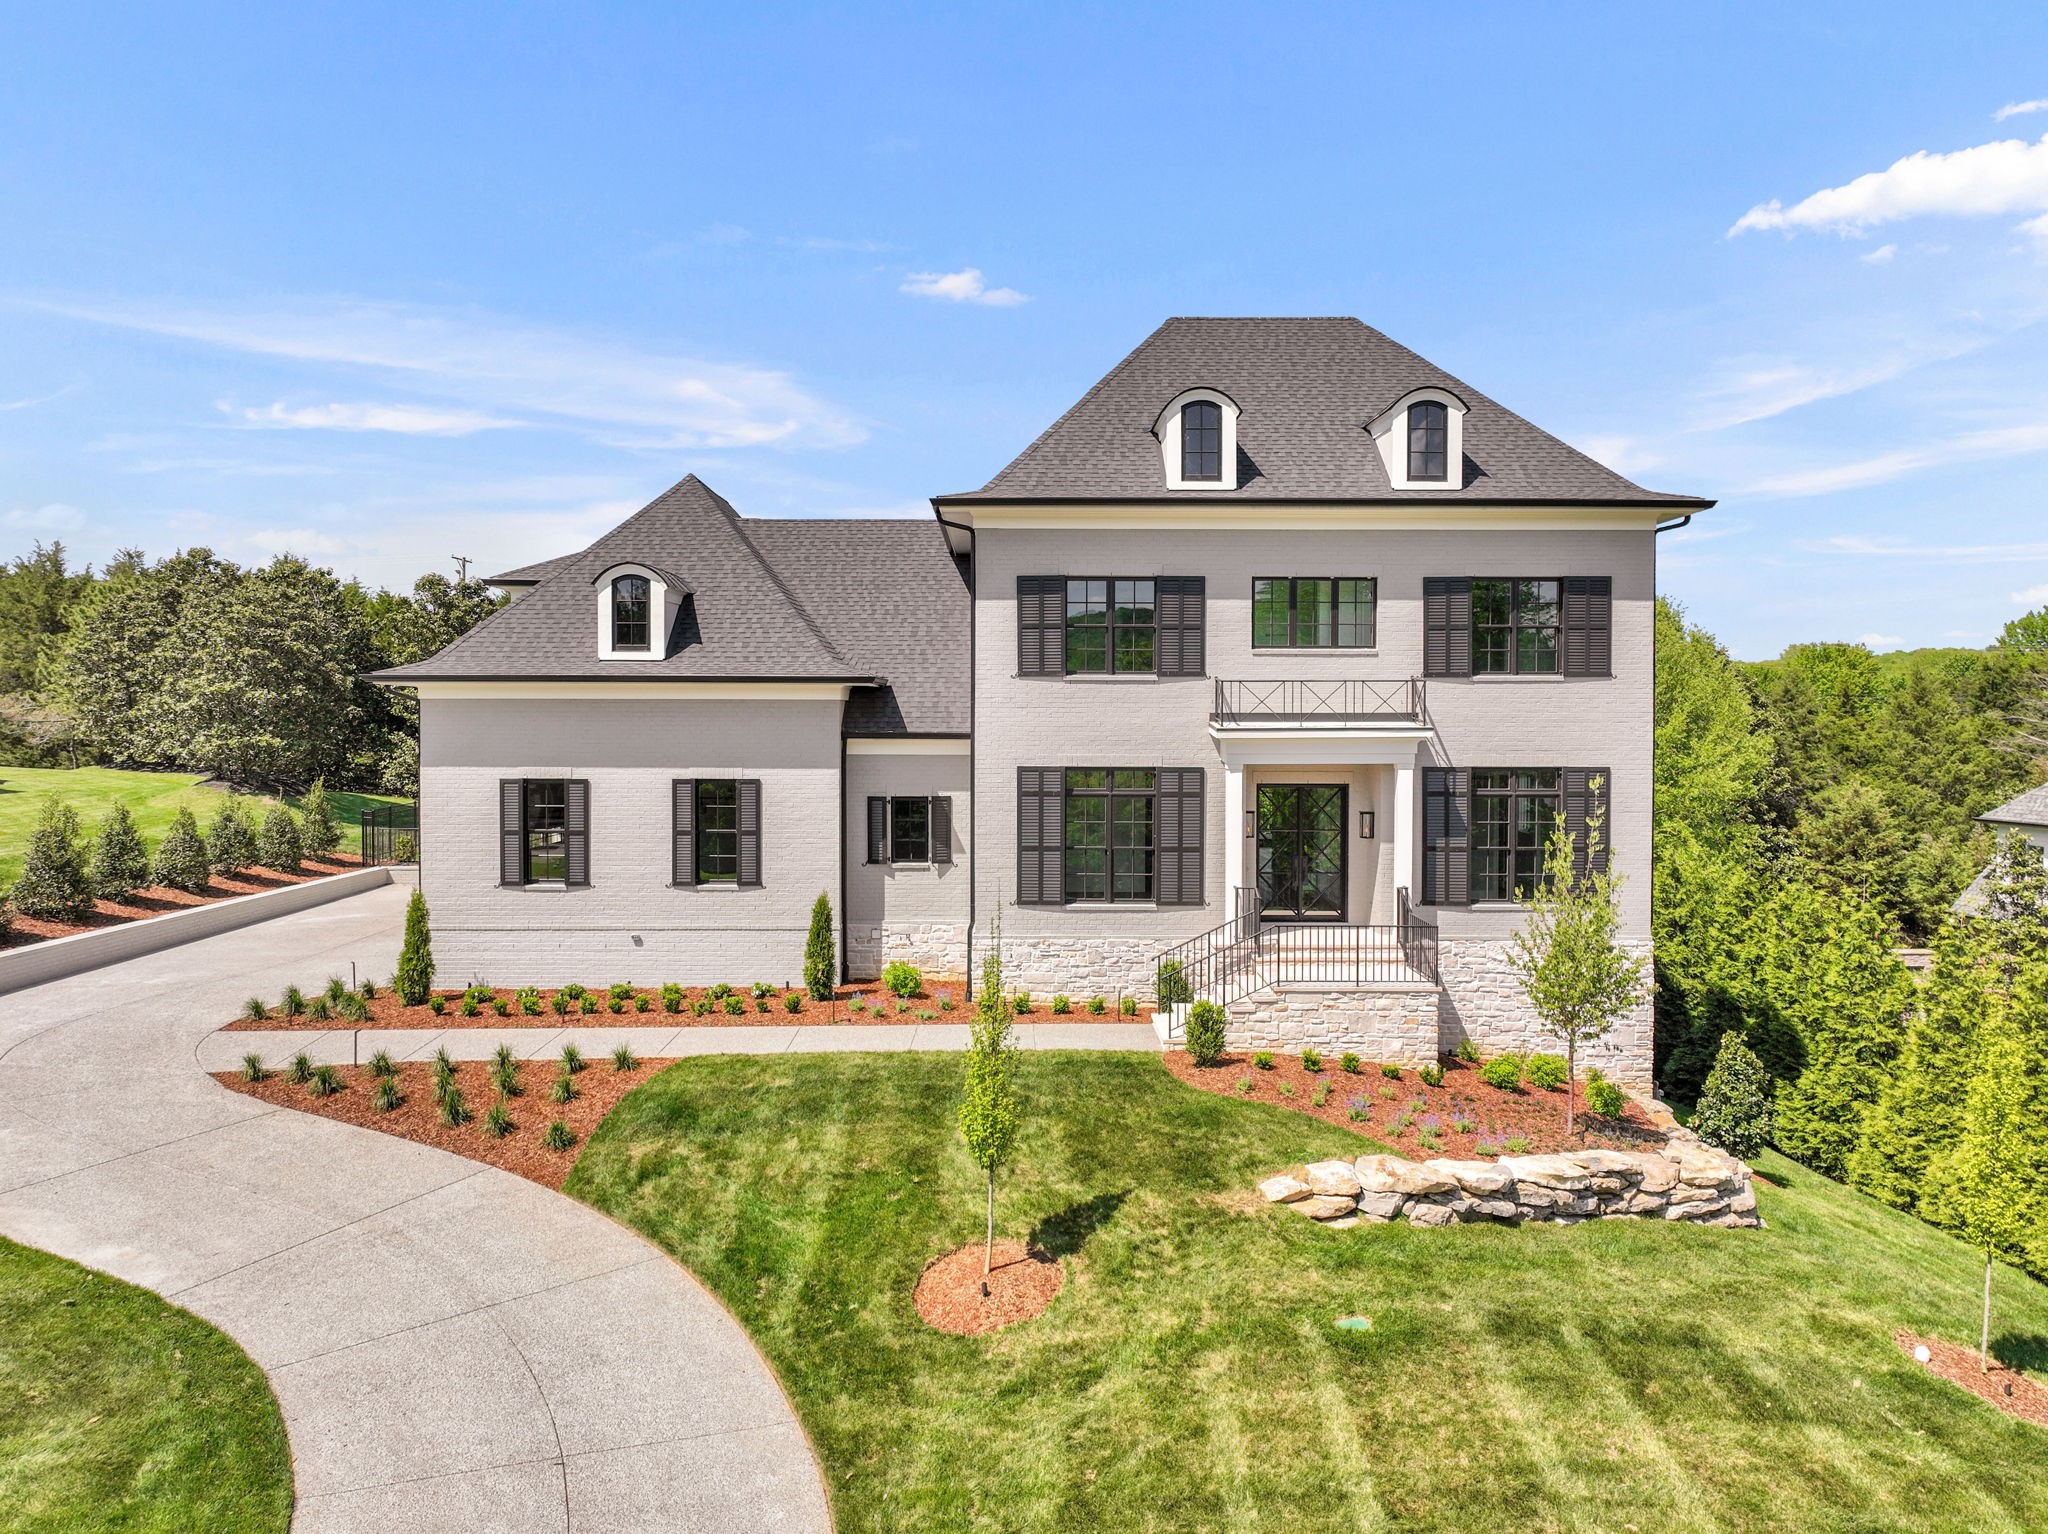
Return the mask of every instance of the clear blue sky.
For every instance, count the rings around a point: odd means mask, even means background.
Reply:
[[[464,553],[493,568],[573,548],[691,469],[757,516],[923,512],[925,496],[980,484],[1167,314],[1357,314],[1651,487],[1720,497],[1720,508],[1665,545],[1664,586],[1745,657],[1808,638],[1980,644],[2048,593],[2048,7],[1202,4],[1170,5],[833,7],[628,5],[8,7],[0,32],[0,554],[58,535],[85,558],[204,542],[245,560],[285,547],[388,584]]]

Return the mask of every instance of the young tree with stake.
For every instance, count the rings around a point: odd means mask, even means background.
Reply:
[[[992,930],[990,950],[983,965],[966,1064],[965,1089],[959,1115],[960,1128],[974,1161],[987,1173],[987,1212],[983,1279],[992,1270],[996,1170],[1010,1159],[1018,1129],[1014,1082],[1018,1050],[1012,1027],[1012,1011],[1005,991],[1000,950],[1000,917]]]
[[[1603,1037],[1644,998],[1646,959],[1621,949],[1616,940],[1619,918],[1616,895],[1622,880],[1608,870],[1603,856],[1605,809],[1595,809],[1587,819],[1584,861],[1576,857],[1572,835],[1562,823],[1555,828],[1547,844],[1542,884],[1525,895],[1529,918],[1509,944],[1508,963],[1520,979],[1543,1029],[1565,1043],[1567,1059],[1567,1133],[1575,1133],[1576,1061],[1581,1048]],[[1598,804],[1603,781],[1595,777],[1588,785],[1590,798]]]

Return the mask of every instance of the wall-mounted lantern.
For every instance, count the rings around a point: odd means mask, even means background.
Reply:
[[[1370,840],[1374,838],[1376,825],[1375,812],[1369,808],[1359,811],[1359,835],[1361,839]]]
[[[1254,837],[1256,833],[1256,811],[1248,808],[1243,813],[1244,826],[1243,831],[1245,838],[1249,839]]]

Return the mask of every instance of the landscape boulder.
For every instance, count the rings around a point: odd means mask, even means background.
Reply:
[[[1456,1192],[1460,1186],[1455,1178],[1441,1171],[1394,1155],[1377,1154],[1358,1157],[1354,1164],[1355,1174],[1363,1190],[1377,1192],[1394,1192],[1414,1196]]]

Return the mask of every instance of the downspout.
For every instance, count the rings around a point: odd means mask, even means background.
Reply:
[[[1654,527],[1653,532],[1657,534],[1681,529],[1688,525],[1692,519],[1694,513],[1687,513],[1677,521],[1659,524]]]
[[[842,705],[842,731],[840,765],[841,829],[838,848],[841,866],[839,884],[840,890],[839,913],[840,934],[839,951],[839,984],[850,984],[850,916],[848,908],[849,876],[846,833],[851,827],[848,821],[849,801],[847,777],[849,754],[844,724],[844,705]]]
[[[965,999],[973,1000],[975,979],[973,941],[977,910],[980,788],[977,771],[978,736],[976,731],[978,696],[976,591],[978,582],[975,528],[970,524],[952,522],[945,518],[935,499],[931,505],[940,527],[961,530],[968,538],[969,650],[970,675],[969,696],[969,821],[970,825],[969,874],[969,919],[966,936]]]

